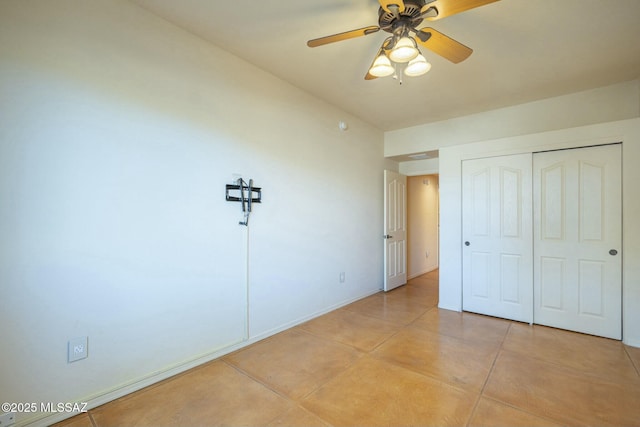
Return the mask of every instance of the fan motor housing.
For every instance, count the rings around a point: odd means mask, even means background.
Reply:
[[[394,33],[397,28],[415,28],[422,23],[423,19],[421,11],[426,2],[425,0],[404,0],[405,8],[403,12],[394,13],[385,11],[381,6],[379,9],[379,27],[383,30],[390,33]]]

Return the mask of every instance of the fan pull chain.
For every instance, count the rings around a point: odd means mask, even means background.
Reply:
[[[394,67],[395,71],[392,77],[397,80],[401,86],[403,83],[403,70],[400,70],[400,72],[398,72],[398,67],[402,67],[402,64],[394,63]]]

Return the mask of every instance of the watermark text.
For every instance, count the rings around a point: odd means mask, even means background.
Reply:
[[[15,403],[7,402],[1,403],[1,411],[5,413],[13,412],[16,413],[33,413],[37,412],[58,413],[80,413],[88,411],[88,402],[19,402]]]

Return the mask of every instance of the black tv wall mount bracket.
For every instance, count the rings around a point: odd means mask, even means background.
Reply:
[[[249,219],[252,209],[252,203],[261,203],[261,187],[253,187],[253,179],[250,179],[248,183],[241,178],[238,178],[236,184],[226,184],[226,201],[239,202],[242,204],[243,220],[238,223],[241,225],[248,226]]]

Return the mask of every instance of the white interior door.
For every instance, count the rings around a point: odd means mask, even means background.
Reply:
[[[521,321],[532,322],[533,305],[532,294],[532,182],[532,154],[516,155],[463,161],[463,310]]]
[[[534,154],[534,237],[534,311],[535,323],[617,339],[621,339],[621,232],[621,145],[604,146],[540,153]]]
[[[388,291],[393,289],[406,283],[407,279],[406,266],[407,262],[406,257],[406,240],[407,236],[406,223],[406,176],[385,169],[384,174],[385,187],[384,191],[384,291]]]

